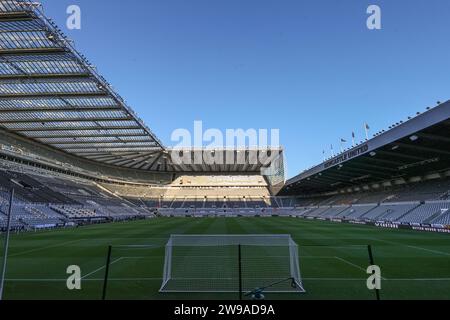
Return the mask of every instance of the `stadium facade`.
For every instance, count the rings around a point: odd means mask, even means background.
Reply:
[[[40,8],[28,1],[1,1],[0,6],[0,196],[1,205],[0,227],[4,227],[9,190],[14,189],[16,194],[13,227],[17,229],[32,229],[141,218],[153,218],[160,215],[179,216],[290,216],[397,227],[425,228],[448,233],[450,222],[450,102],[443,103],[392,127],[285,182],[284,175],[284,154],[282,148],[200,150],[196,149],[175,150],[193,160],[187,163],[175,163],[170,154],[175,151],[165,146],[86,59],[42,12]],[[193,161],[205,153],[237,160],[231,163],[215,163]],[[267,161],[251,161],[256,156]]]

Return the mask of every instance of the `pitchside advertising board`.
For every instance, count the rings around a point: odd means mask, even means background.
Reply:
[[[441,233],[450,233],[450,226],[446,226],[442,225],[438,226],[437,225],[417,224],[400,224],[385,222],[374,222],[353,220],[339,219],[334,218],[314,217],[303,217],[301,218],[312,220],[327,220],[332,222],[345,223],[374,226],[383,228],[400,229],[411,230],[432,232]]]

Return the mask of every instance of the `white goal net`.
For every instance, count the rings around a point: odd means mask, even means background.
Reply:
[[[240,292],[247,293],[257,290],[268,292],[304,292],[300,274],[298,251],[298,246],[292,239],[290,235],[172,235],[165,246],[165,257],[163,281],[159,292]]]

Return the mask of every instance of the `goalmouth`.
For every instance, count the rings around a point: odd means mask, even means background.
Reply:
[[[305,292],[301,279],[299,266],[298,247],[289,234],[270,234],[268,235],[171,235],[165,247],[165,256],[163,281],[159,292],[237,292],[247,294],[254,292],[299,293]]]

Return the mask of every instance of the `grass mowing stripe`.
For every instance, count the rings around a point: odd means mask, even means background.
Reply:
[[[450,296],[450,252],[450,244],[448,235],[388,229],[281,217],[257,218],[237,217],[233,218],[161,218],[57,230],[43,233],[29,233],[14,235],[11,242],[12,255],[9,264],[5,293],[5,299],[98,299],[102,281],[101,272],[105,258],[107,244],[115,245],[128,244],[136,247],[117,252],[114,258],[122,258],[112,267],[111,284],[108,289],[108,297],[118,299],[177,299],[181,298],[198,299],[235,299],[237,295],[203,294],[162,294],[158,292],[162,279],[164,256],[164,245],[171,234],[290,234],[299,245],[301,270],[307,293],[302,295],[294,294],[268,295],[268,299],[276,298],[289,299],[372,299],[373,295],[367,291],[365,284],[366,277],[360,272],[368,261],[366,245],[375,243],[375,261],[387,276],[383,299],[441,299]],[[81,265],[83,270],[93,270],[83,277],[83,290],[68,291],[65,285],[67,265]],[[269,256],[263,267],[271,268]],[[138,249],[144,245],[159,246],[147,249]]]
[[[91,275],[96,273],[101,270],[106,268],[106,264],[102,266],[89,273],[84,276],[81,277],[81,279],[84,279],[90,276]],[[111,265],[117,262],[122,260],[123,258],[124,257],[120,257],[110,262],[109,265]]]
[[[397,242],[386,240],[374,238],[369,238],[376,241],[379,241],[392,244],[403,246],[414,249],[419,250],[421,250],[439,255],[450,256],[450,253],[448,253],[436,250],[433,250],[417,246],[408,245]]]
[[[44,250],[62,246],[73,243],[82,241],[87,239],[79,239],[75,240],[67,241],[65,242],[56,244],[42,247],[40,248],[31,249],[23,252],[19,252],[14,254],[10,254],[9,257],[14,257],[27,254],[36,252]]]
[[[127,259],[141,259],[145,257],[120,257],[110,262],[110,265],[112,265],[120,261]],[[106,264],[85,275],[80,278],[83,279],[84,279],[94,274],[103,269],[105,269],[106,265]]]
[[[401,281],[450,281],[450,278],[392,278],[383,280],[390,281],[394,282]],[[312,281],[310,280],[329,281],[366,281],[368,278],[314,278],[306,277],[302,280]],[[6,279],[6,281],[17,282],[64,282],[68,279],[17,279],[11,278],[13,279]],[[109,278],[108,281],[154,281],[158,280],[159,281],[163,279],[162,277],[155,277],[151,278]],[[83,281],[104,281],[104,278],[91,278],[89,279],[83,279]],[[199,279],[206,279],[204,278],[177,278],[180,279],[192,280]],[[212,279],[219,279],[217,278],[209,278]],[[225,278],[219,278],[222,279],[227,279]]]
[[[366,272],[366,268],[365,270],[364,268],[357,265],[343,258],[337,256],[333,257],[343,262],[355,267],[356,268],[365,272]],[[387,278],[381,276],[382,281],[383,280],[387,280]]]

